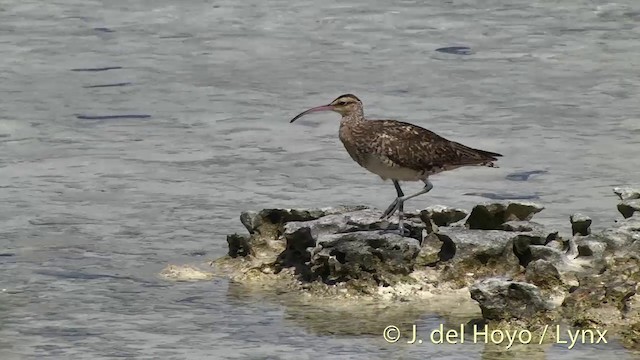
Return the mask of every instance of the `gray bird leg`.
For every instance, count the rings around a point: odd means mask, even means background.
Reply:
[[[398,228],[400,235],[404,235],[405,233],[403,221],[404,221],[403,204],[401,201],[397,207],[398,213]],[[397,196],[396,200],[405,196],[397,180],[393,180],[394,187],[395,187],[397,192]],[[396,206],[394,206],[395,210]]]
[[[400,211],[399,218],[401,222],[404,216],[403,211],[403,205],[406,200],[410,199],[415,197],[429,192],[433,188],[433,184],[428,180],[424,180],[425,185],[423,189],[414,194],[405,196],[402,192],[397,181],[394,180],[394,187],[395,185],[398,192],[398,196],[385,211],[381,217],[381,219],[387,219],[391,216],[397,211]]]

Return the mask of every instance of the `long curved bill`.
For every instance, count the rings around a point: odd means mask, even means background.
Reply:
[[[332,110],[334,108],[330,105],[322,105],[324,106],[320,106],[309,109],[299,114],[293,118],[290,122],[291,123],[303,116],[313,112],[324,111]]]

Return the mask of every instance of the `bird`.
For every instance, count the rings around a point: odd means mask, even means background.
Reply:
[[[290,124],[307,114],[323,111],[334,111],[342,116],[339,128],[339,138],[352,159],[362,167],[370,172],[379,176],[383,181],[392,180],[397,196],[383,213],[380,219],[388,219],[398,211],[398,233],[405,236],[404,219],[404,202],[410,199],[427,193],[433,189],[429,176],[467,166],[499,167],[493,163],[503,156],[499,153],[472,148],[457,142],[449,140],[425,128],[403,121],[387,119],[381,120],[367,119],[364,115],[363,102],[354,94],[343,94],[328,104],[311,108],[300,113],[290,120]],[[405,195],[400,186],[400,181],[407,182],[423,181],[424,187],[419,191],[410,195]]]

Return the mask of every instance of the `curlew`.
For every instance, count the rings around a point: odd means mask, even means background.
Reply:
[[[397,197],[382,214],[381,219],[389,219],[397,210],[398,214],[398,229],[401,235],[405,234],[403,221],[404,217],[404,201],[429,192],[434,187],[428,178],[431,175],[465,166],[481,166],[496,167],[493,163],[501,154],[472,148],[444,138],[431,131],[416,125],[396,120],[375,120],[365,119],[362,102],[353,93],[340,96],[327,105],[311,108],[295,116],[290,123],[309,113],[320,111],[333,111],[339,113],[342,117],[339,130],[339,137],[351,158],[361,166],[385,180],[391,179],[397,192]],[[400,181],[422,181],[425,185],[421,190],[411,195],[405,195],[400,186]]]

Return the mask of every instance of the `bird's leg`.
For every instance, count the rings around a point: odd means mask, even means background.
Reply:
[[[403,209],[404,203],[402,200],[398,205],[398,226],[399,234],[403,236],[405,235],[404,223],[404,214]]]
[[[403,207],[403,203],[407,200],[426,193],[430,191],[433,187],[433,185],[428,179],[424,181],[425,185],[423,189],[414,194],[405,196],[402,192],[397,181],[394,180],[394,184],[398,193],[398,197],[394,201],[385,211],[381,217],[381,219],[386,219],[393,215],[399,209],[402,213]]]
[[[400,234],[404,236],[405,232],[403,221],[404,220],[403,207],[404,204],[402,198],[405,196],[397,180],[393,180],[394,186],[397,192],[397,197],[387,209],[381,217],[381,219],[390,217],[396,210],[399,212],[398,229]]]
[[[404,194],[397,180],[393,180],[393,183],[395,188],[397,192],[397,197],[389,206],[384,212],[380,219],[387,218],[388,218],[395,213],[395,211],[399,209],[399,206],[401,202],[400,198],[404,197]]]

